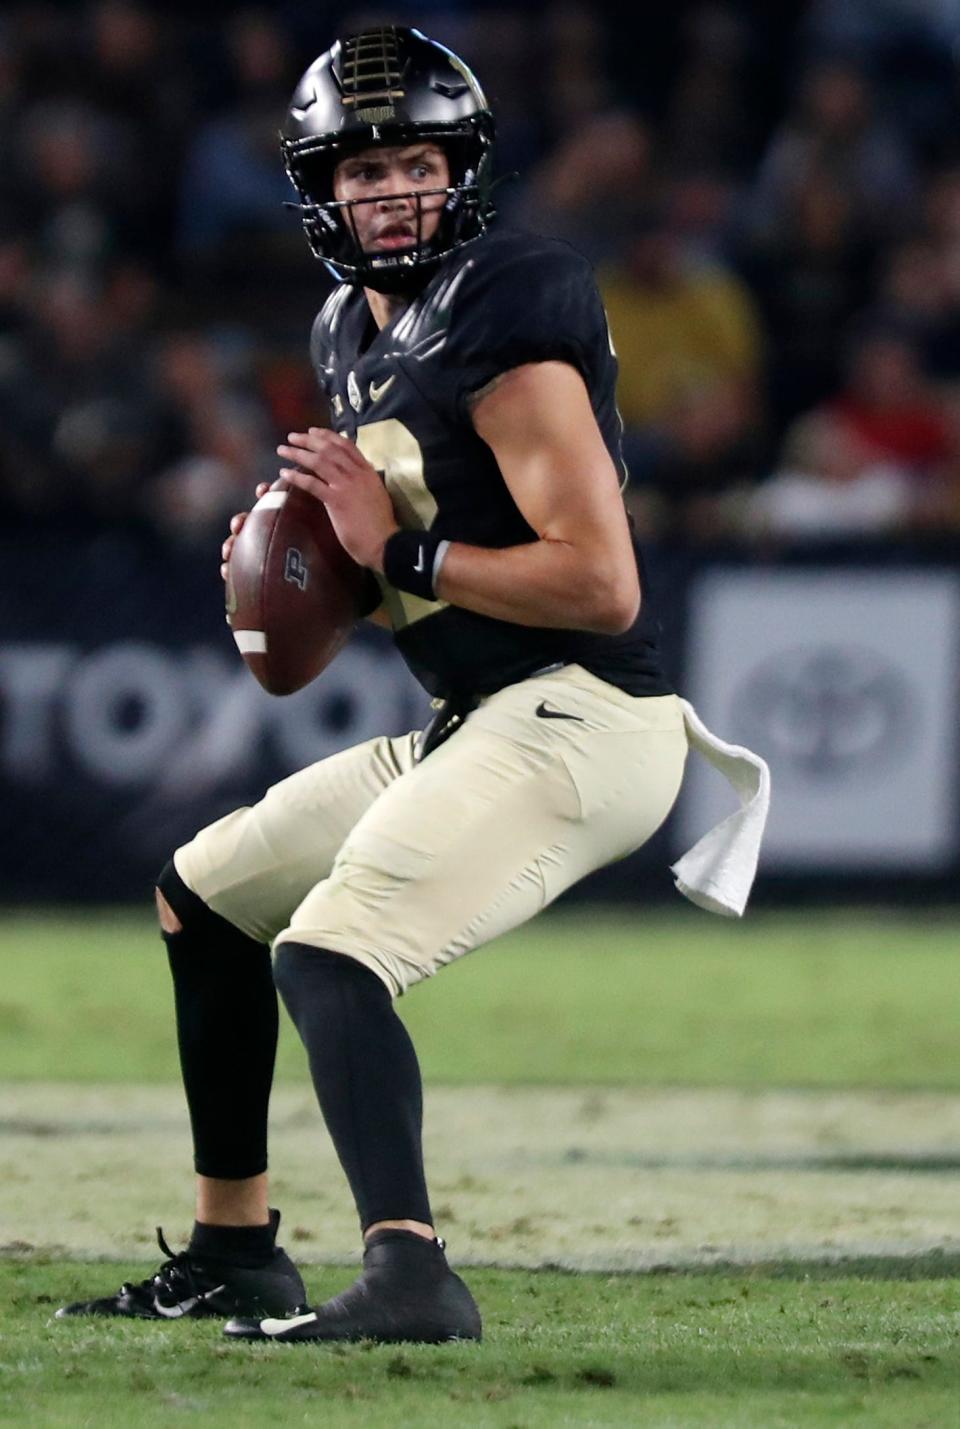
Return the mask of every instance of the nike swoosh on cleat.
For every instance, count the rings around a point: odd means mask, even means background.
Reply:
[[[226,1285],[222,1284],[218,1287],[191,1297],[172,1306],[163,1306],[155,1295],[154,1300],[154,1308],[156,1312],[165,1318],[173,1319],[182,1317],[188,1314],[199,1304],[207,1300],[226,1289]]]
[[[421,545],[418,549],[417,563],[415,563],[413,568],[416,573],[423,573],[425,570],[425,548]]]
[[[315,1312],[310,1312],[285,1319],[268,1318],[260,1321],[260,1328],[263,1333],[269,1336],[275,1336],[287,1330],[315,1322],[318,1318]]]
[[[537,717],[545,719],[558,719],[571,720],[579,722],[584,722],[583,717],[555,710],[548,707],[545,702],[541,701],[537,707],[535,712]]]

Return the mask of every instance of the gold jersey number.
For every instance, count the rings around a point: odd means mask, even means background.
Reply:
[[[437,502],[425,483],[423,452],[413,433],[397,418],[389,418],[359,426],[356,437],[358,449],[377,470],[383,473],[384,481],[402,528],[429,531],[437,515]],[[382,576],[377,576],[393,629],[399,630],[443,609],[447,602],[429,601],[415,595],[397,590],[388,584]]]

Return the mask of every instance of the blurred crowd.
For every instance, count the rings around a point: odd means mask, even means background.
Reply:
[[[761,546],[895,536],[927,539],[960,533],[960,2],[949,0],[823,0],[774,6],[725,0],[618,8],[569,0],[519,6],[448,2],[366,9],[292,1],[253,8],[99,0],[84,6],[14,0],[0,11],[0,467],[4,522],[85,528],[140,527],[181,545],[214,541],[260,479],[275,476],[277,436],[321,417],[306,353],[309,327],[330,282],[305,245],[277,151],[277,131],[299,72],[339,33],[381,22],[414,23],[463,54],[478,72],[499,117],[500,220],[566,238],[595,262],[621,366],[620,392],[634,521],[652,541]]]

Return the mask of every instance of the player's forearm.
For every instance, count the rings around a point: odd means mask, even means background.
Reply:
[[[620,634],[632,626],[640,605],[640,592],[636,569],[597,554],[593,555],[567,542],[543,539],[526,544],[497,550],[453,543],[447,551],[436,584],[436,595],[451,604],[494,618],[530,626],[577,629],[604,634]]]

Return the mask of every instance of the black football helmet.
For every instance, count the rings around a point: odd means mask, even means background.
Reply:
[[[385,292],[401,292],[429,273],[444,256],[482,234],[493,215],[490,197],[494,119],[475,76],[455,54],[414,29],[397,26],[371,29],[337,42],[311,65],[297,85],[280,137],[284,166],[302,201],[298,204],[309,247],[337,278]],[[415,198],[418,230],[415,244],[398,252],[365,253],[360,245],[352,212],[356,201],[336,201],[333,192],[334,169],[345,156],[374,145],[403,146],[427,140],[442,145],[450,166],[450,187],[394,196]],[[431,241],[423,241],[423,196],[446,194],[439,226]]]

